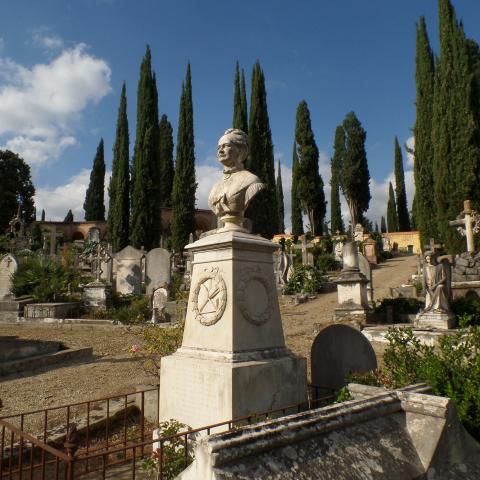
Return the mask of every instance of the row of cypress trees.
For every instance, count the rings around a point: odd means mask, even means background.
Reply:
[[[421,18],[417,26],[416,49],[416,120],[414,128],[415,143],[414,160],[414,173],[416,192],[414,202],[415,225],[420,229],[424,241],[431,237],[440,238],[449,252],[454,253],[464,250],[464,241],[453,228],[448,227],[448,220],[453,220],[462,210],[464,200],[471,199],[478,209],[480,202],[480,191],[477,186],[480,179],[480,51],[477,43],[466,37],[462,23],[458,21],[450,0],[439,0],[439,28],[440,50],[439,56],[435,57],[428,37],[425,19]]]

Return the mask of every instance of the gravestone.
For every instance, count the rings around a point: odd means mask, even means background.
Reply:
[[[351,373],[362,373],[378,368],[375,353],[370,343],[361,332],[347,325],[337,324],[326,327],[319,333],[312,344],[311,353],[311,373],[312,385],[338,390],[346,385],[345,377]]]
[[[371,238],[368,238],[368,239],[364,241],[364,252],[365,256],[370,263],[375,265],[378,264],[377,244],[376,241]]]
[[[161,248],[154,248],[147,253],[146,258],[146,276],[145,274],[146,291],[147,295],[151,295],[153,291],[161,283],[171,284],[171,254],[168,250]]]
[[[357,242],[363,242],[364,232],[363,226],[362,225],[358,223],[359,224],[356,224],[354,231],[354,240]]]
[[[88,236],[89,242],[99,243],[100,241],[100,232],[99,228],[95,227],[93,227],[89,229]]]
[[[382,250],[385,252],[390,252],[392,249],[391,243],[389,237],[382,237]]]
[[[116,292],[122,294],[141,294],[141,274],[143,253],[131,246],[128,246],[115,254],[115,258],[117,263],[116,284]]]
[[[367,286],[367,290],[368,302],[371,303],[373,302],[373,280],[371,264],[365,255],[360,252],[358,254],[358,260],[360,272],[364,275],[368,281]]]
[[[155,324],[158,323],[162,323],[168,321],[165,310],[168,299],[168,285],[164,283],[154,290],[152,294],[151,305],[152,303],[152,314],[151,323]]]
[[[0,263],[0,301],[11,298],[12,297],[11,290],[12,283],[11,280],[11,276],[18,268],[18,261],[14,255],[9,253],[1,258]]]

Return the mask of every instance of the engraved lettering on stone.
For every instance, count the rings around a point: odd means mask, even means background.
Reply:
[[[258,266],[251,268],[246,268],[241,275],[240,279],[238,299],[238,305],[242,314],[246,320],[255,325],[261,325],[266,323],[271,317],[274,302],[272,292],[275,292],[275,286],[270,284]]]
[[[207,326],[212,325],[218,322],[222,316],[225,310],[227,299],[226,285],[217,268],[207,269],[200,277],[193,293],[193,311],[196,318],[202,324]]]

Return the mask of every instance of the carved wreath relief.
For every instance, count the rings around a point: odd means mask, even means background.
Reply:
[[[240,277],[240,282],[238,290],[238,295],[237,299],[239,308],[244,318],[251,323],[258,326],[264,324],[270,319],[274,301],[272,292],[276,289],[265,277],[260,268],[257,266],[245,268]]]
[[[212,325],[218,322],[222,316],[225,310],[227,299],[227,293],[225,281],[215,266],[208,269],[201,275],[193,292],[193,311],[196,319],[202,324],[207,326]]]

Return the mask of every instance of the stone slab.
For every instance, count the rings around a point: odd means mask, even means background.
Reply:
[[[195,428],[286,406],[306,401],[307,388],[306,381],[306,359],[290,355],[257,361],[232,362],[186,355],[177,353],[161,359],[160,379],[161,383],[160,410],[160,421],[174,418],[191,427]]]
[[[416,317],[414,323],[415,326],[421,328],[446,329],[453,329],[456,325],[456,316],[452,313],[445,313],[427,312],[419,313]]]
[[[161,248],[156,248],[149,251],[146,256],[145,278],[146,292],[147,295],[151,295],[154,289],[159,285],[163,283],[170,285],[171,281],[171,254],[168,250]]]
[[[458,332],[455,330],[443,330],[423,328],[413,328],[411,324],[396,324],[395,328],[412,328],[412,329],[414,337],[418,339],[422,344],[430,346],[437,346],[441,338],[445,335],[452,335]],[[388,344],[388,340],[386,339],[386,335],[391,327],[387,326],[367,326],[361,332],[372,344],[379,343],[384,345]]]
[[[54,303],[31,303],[24,306],[24,318],[29,320],[41,318],[66,318],[70,316],[80,308],[80,302],[58,302]]]

